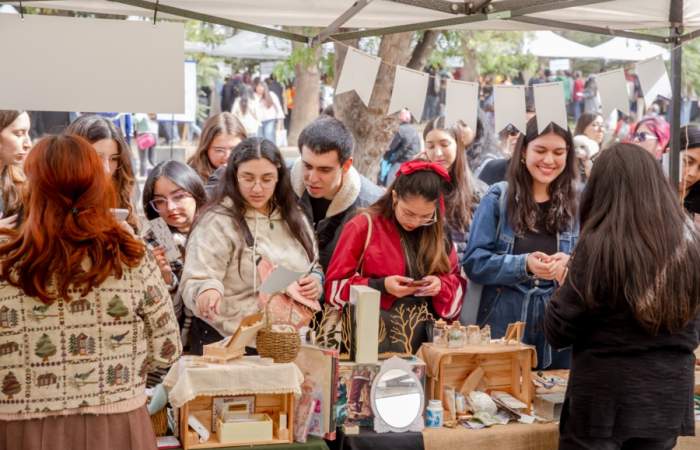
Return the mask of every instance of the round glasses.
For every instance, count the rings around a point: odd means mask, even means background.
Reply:
[[[269,190],[274,188],[277,182],[277,178],[262,179],[248,178],[242,178],[242,177],[238,179],[239,186],[243,189],[248,190],[252,190],[256,184],[260,186],[262,190]]]
[[[169,197],[159,197],[152,200],[149,203],[152,208],[158,212],[167,212],[168,204],[171,202],[177,206],[181,206],[186,199],[192,198],[192,195],[186,192],[181,192],[173,195]]]

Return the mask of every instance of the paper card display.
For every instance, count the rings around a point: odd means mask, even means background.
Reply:
[[[287,287],[303,276],[304,276],[304,272],[293,271],[283,266],[277,266],[274,270],[265,280],[260,287],[260,291],[266,294],[272,295],[273,294],[283,292],[287,289]]]
[[[526,125],[527,119],[526,113],[525,90],[525,86],[510,86],[496,85],[494,89],[495,132],[498,133],[511,124],[524,134],[526,130]]]
[[[184,113],[184,23],[161,22],[154,26],[152,22],[63,17],[39,15],[26,15],[22,21],[17,15],[0,14],[0,51],[5,61],[15,61],[19,64],[0,64],[0,109],[10,109],[48,111],[149,112]]]
[[[533,85],[538,132],[541,133],[550,123],[554,123],[566,130],[568,128],[567,115],[565,104],[563,83],[559,82],[547,83]]]
[[[354,90],[366,106],[368,106],[381,62],[380,58],[369,55],[350,46],[345,57],[342,69],[335,91],[335,95]]]
[[[627,88],[627,83],[625,78],[623,68],[599,74],[595,76],[602,107],[602,113],[604,120],[608,119],[613,111],[617,109],[623,112],[624,114],[629,115],[629,96]]]
[[[649,106],[660,96],[670,99],[672,95],[672,90],[669,77],[665,65],[660,55],[656,57],[645,61],[638,62],[636,65],[636,73],[639,79],[642,90],[644,94],[645,105]]]
[[[460,120],[464,121],[472,130],[476,130],[477,126],[477,118],[479,87],[478,83],[474,82],[467,82],[448,79],[446,87],[446,98],[445,111],[446,125],[451,126]]]
[[[387,114],[392,114],[404,108],[408,109],[414,117],[418,118],[422,116],[430,76],[426,73],[398,66],[396,70],[392,95],[389,107]]]
[[[167,224],[163,218],[159,217],[149,221],[145,224],[142,232],[142,236],[146,243],[155,248],[161,246],[165,248],[165,254],[166,258],[170,263],[182,259],[182,255]]]

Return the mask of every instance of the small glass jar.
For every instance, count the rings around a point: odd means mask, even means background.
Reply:
[[[458,325],[454,325],[449,327],[447,331],[447,340],[449,348],[460,348],[464,346],[465,336],[463,331],[463,327]]]
[[[439,400],[430,400],[428,406],[426,410],[426,417],[425,419],[427,428],[441,428],[443,425],[443,411],[442,402]]]
[[[440,347],[444,347],[447,346],[447,341],[446,322],[442,320],[439,320],[435,322],[433,329],[433,344]]]

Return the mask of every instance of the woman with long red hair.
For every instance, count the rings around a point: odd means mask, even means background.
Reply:
[[[45,449],[156,449],[155,438],[144,404],[146,375],[154,367],[171,365],[181,352],[178,328],[168,293],[154,259],[130,231],[120,225],[109,210],[116,204],[116,195],[99,157],[87,141],[77,136],[48,137],[39,142],[27,158],[25,166],[29,194],[25,206],[25,220],[17,230],[8,231],[0,250],[0,448]]]

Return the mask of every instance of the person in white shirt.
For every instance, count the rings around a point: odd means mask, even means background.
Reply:
[[[260,123],[260,127],[257,135],[271,141],[276,144],[276,132],[278,125],[281,126],[281,122],[284,118],[284,113],[279,99],[275,93],[270,91],[267,85],[258,77],[253,82],[256,110]]]
[[[244,127],[248,137],[254,137],[258,135],[259,130],[261,123],[258,114],[255,97],[251,89],[247,86],[241,86],[241,92],[234,102],[231,112],[241,123]]]

